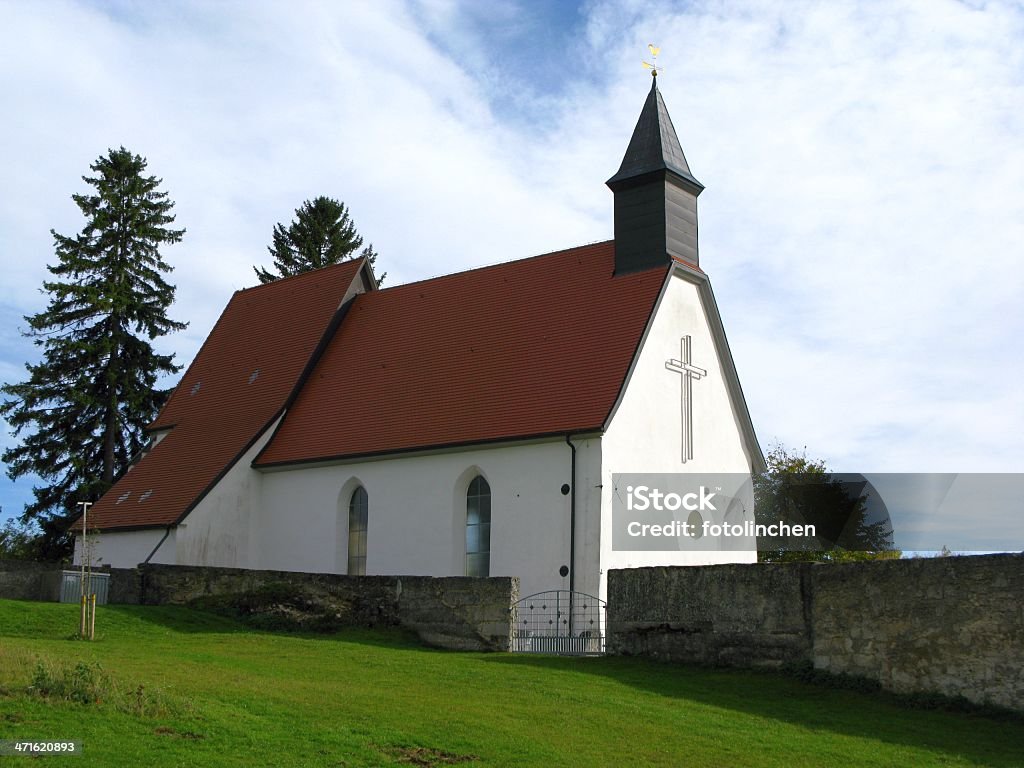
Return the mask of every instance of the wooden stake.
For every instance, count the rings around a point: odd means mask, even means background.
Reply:
[[[95,620],[96,598],[96,594],[92,592],[91,599],[90,623],[89,632],[89,639],[93,641],[95,633]]]
[[[87,517],[88,509],[93,503],[84,501],[78,503],[82,508],[82,525],[81,548],[80,554],[81,558],[81,574],[80,578],[81,598],[80,635],[83,639],[86,635],[87,621],[86,559],[87,555]],[[91,589],[91,562],[89,564],[89,586]],[[91,553],[88,553],[90,560],[91,560]]]

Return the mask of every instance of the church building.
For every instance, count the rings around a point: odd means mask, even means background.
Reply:
[[[748,473],[764,466],[711,287],[697,252],[697,199],[703,188],[690,171],[655,78],[620,167],[607,183],[613,193],[614,240],[380,290],[366,261],[350,261],[236,292],[151,428],[148,452],[89,510],[89,528],[99,530],[93,559],[117,568],[156,563],[350,574],[519,577],[522,596],[550,589],[572,589],[603,597],[609,568],[756,561],[756,551],[617,551],[610,540],[615,475],[623,473]]]

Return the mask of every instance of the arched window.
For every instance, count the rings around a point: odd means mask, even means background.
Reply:
[[[368,495],[363,487],[359,486],[353,492],[349,503],[348,526],[348,561],[347,574],[352,575],[365,575],[366,569],[367,536],[368,516]]]
[[[466,534],[466,576],[485,577],[489,576],[491,507],[491,497],[489,485],[481,475],[472,480],[467,491]]]

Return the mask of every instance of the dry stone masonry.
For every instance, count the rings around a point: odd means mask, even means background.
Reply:
[[[1024,712],[1024,555],[995,555],[833,564],[762,564],[611,570],[608,579],[609,653],[648,656],[670,661],[737,666],[780,666],[786,663],[810,662],[818,670],[873,679],[889,690],[902,693],[936,693]]]
[[[108,601],[113,604],[186,605],[209,610],[242,612],[273,612],[273,618],[299,628],[326,629],[344,626],[395,626],[414,631],[426,644],[458,650],[508,650],[511,630],[510,607],[518,598],[518,579],[503,577],[354,576],[293,572],[146,564],[133,569],[101,568],[101,572],[110,574]],[[54,601],[59,598],[60,570],[52,565],[0,561],[0,598]]]

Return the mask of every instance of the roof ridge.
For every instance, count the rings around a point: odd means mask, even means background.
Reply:
[[[292,275],[284,276],[277,278],[271,282],[238,289],[233,293],[237,294],[245,292],[249,292],[280,284],[300,278],[306,278],[313,274],[335,269],[339,269],[343,267],[347,267],[354,262],[365,262],[366,258],[362,256],[358,256],[312,270],[308,270]]]
[[[460,271],[437,275],[379,289],[372,293],[379,294],[398,289],[421,284],[501,267],[516,263],[554,256],[588,248],[614,243],[614,239],[605,239],[571,247],[520,258],[515,258],[500,262],[472,267]]]

